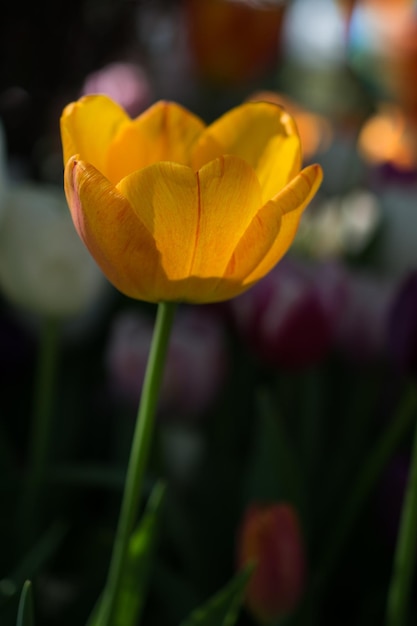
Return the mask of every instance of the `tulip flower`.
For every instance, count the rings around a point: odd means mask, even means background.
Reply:
[[[345,306],[345,282],[344,275],[338,265],[329,263],[314,263],[306,264],[296,259],[287,258],[249,293],[235,299],[230,304],[232,319],[241,335],[261,362],[272,366],[295,370],[310,367],[322,361],[329,353],[332,347],[335,328]]]
[[[106,96],[87,96],[65,107],[61,120],[61,129],[65,167],[65,191],[76,230],[107,277],[119,291],[130,297],[150,302],[173,302],[210,303],[229,299],[245,291],[271,270],[286,252],[295,236],[302,213],[317,191],[322,177],[321,168],[316,164],[301,170],[300,141],[294,121],[283,109],[271,103],[249,102],[236,107],[208,126],[186,109],[172,102],[158,102],[133,121],[121,107]]]
[[[245,601],[250,611],[260,623],[274,623],[295,609],[303,591],[305,576],[305,554],[298,516],[292,505],[284,503],[266,505],[252,505],[246,510],[238,538],[237,553],[238,567],[244,567],[252,562],[255,567],[247,587]]]
[[[306,162],[316,154],[327,150],[331,144],[333,132],[330,122],[323,116],[312,112],[306,109],[295,100],[293,100],[286,95],[272,91],[263,90],[251,94],[248,100],[253,101],[266,101],[278,104],[283,107],[294,117],[299,133],[302,146],[303,155]]]

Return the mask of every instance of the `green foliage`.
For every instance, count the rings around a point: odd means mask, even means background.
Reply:
[[[114,626],[134,626],[138,624],[144,607],[156,541],[160,515],[164,498],[165,488],[162,484],[158,482],[152,493],[143,516],[138,526],[133,533],[131,537],[119,596],[116,603],[116,609],[114,619]],[[105,591],[96,606],[88,622],[88,626],[100,626],[106,600],[106,595]]]
[[[7,605],[11,600],[15,598],[19,588],[24,586],[27,579],[35,577],[37,573],[50,561],[62,543],[68,529],[64,524],[59,523],[55,523],[45,532],[29,551],[24,554],[11,572],[1,581],[2,585],[0,595],[0,609]],[[4,592],[10,589],[9,593]]]
[[[30,581],[26,581],[23,586],[20,598],[16,626],[34,626],[35,622],[34,621],[33,598],[32,597],[32,586]]]
[[[185,621],[181,623],[181,626],[234,626],[237,621],[245,589],[254,568],[248,567],[237,575],[221,590],[212,597],[202,606],[196,609]]]

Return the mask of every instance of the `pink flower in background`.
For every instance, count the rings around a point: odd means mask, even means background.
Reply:
[[[338,266],[328,263],[317,264],[311,261],[306,264],[288,257],[250,291],[230,302],[232,317],[238,330],[246,339],[256,355],[268,364],[291,368],[299,368],[311,366],[325,358],[332,346],[335,325],[343,310],[345,294],[344,274]]]
[[[133,63],[123,62],[115,62],[109,64],[87,76],[81,91],[81,95],[97,94],[104,94],[110,97],[124,108],[131,117],[135,117],[145,110],[152,103],[153,97],[152,90],[149,79],[146,73],[140,66]]]
[[[255,618],[262,623],[276,622],[296,608],[304,588],[306,568],[306,558],[298,514],[290,504],[280,502],[279,504],[263,505],[252,504],[246,511],[239,532],[237,544],[237,561],[239,569],[253,563],[255,567],[247,587],[245,600],[248,608]]]
[[[160,412],[183,416],[198,415],[208,409],[215,400],[224,383],[227,372],[228,354],[223,333],[223,329],[217,317],[203,310],[198,309],[182,309],[177,313],[170,342],[160,398]],[[106,354],[106,363],[112,385],[117,395],[136,405],[139,398],[151,341],[153,325],[151,319],[137,311],[122,312],[115,320],[112,327]]]

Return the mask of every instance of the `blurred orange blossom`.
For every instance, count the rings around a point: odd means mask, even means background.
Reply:
[[[282,502],[267,504],[252,503],[245,511],[237,537],[237,564],[239,569],[253,563],[254,569],[246,589],[245,602],[258,623],[265,624],[276,623],[296,608],[304,590],[306,574],[306,556],[301,525],[297,511],[291,504]]]
[[[182,106],[171,102],[157,102],[133,121],[121,107],[106,96],[84,96],[64,109],[61,119],[61,131],[65,169],[65,192],[76,230],[105,275],[116,288],[129,297],[150,302],[177,301],[208,303],[229,299],[245,291],[268,273],[285,253],[294,239],[302,213],[320,186],[322,171],[317,164],[301,170],[300,140],[293,119],[281,107],[265,102],[245,103],[229,111],[209,126]]]
[[[360,152],[368,162],[376,165],[389,162],[393,164],[400,169],[410,169],[415,168],[417,157],[416,147],[417,143],[415,127],[403,113],[401,107],[387,102],[379,105],[376,113],[366,121],[360,132],[358,140],[358,147]]]
[[[198,73],[207,80],[215,84],[232,86],[246,83],[259,77],[275,66],[279,58],[281,33],[285,11],[285,3],[261,5],[225,0],[183,0],[182,2],[191,54]]]

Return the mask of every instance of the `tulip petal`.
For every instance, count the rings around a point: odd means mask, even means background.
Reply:
[[[186,109],[176,103],[160,101],[151,107],[128,125],[124,125],[112,144],[107,167],[109,179],[115,184],[123,178],[133,172],[160,161],[170,161],[189,166],[191,149],[205,127],[204,122]]]
[[[249,102],[231,110],[212,124],[202,133],[193,150],[192,166],[197,170],[205,163],[223,154],[231,154],[239,156],[252,166],[256,172],[261,183],[265,188],[263,195],[264,202],[271,198],[293,178],[300,169],[301,165],[301,156],[300,141],[294,121],[285,110],[275,104],[264,102]]]
[[[300,141],[298,136],[293,135],[288,137],[277,136],[270,140],[258,162],[256,170],[257,175],[262,188],[262,201],[265,203],[275,196],[282,189],[299,173],[301,166],[299,159],[300,149]]]
[[[91,164],[105,175],[109,148],[114,137],[120,128],[130,122],[130,118],[120,106],[104,95],[91,95],[82,98],[76,102],[68,105],[64,110],[60,121],[64,163],[65,165],[71,157],[78,154],[82,160]]]
[[[221,280],[234,249],[261,205],[261,195],[258,181],[252,169],[245,162],[235,157],[229,156],[212,161],[196,174],[189,168],[178,164],[162,162],[136,172],[122,180],[117,187],[121,194],[128,199],[137,215],[154,237],[164,271],[170,280],[177,281],[192,277],[203,279],[215,278]]]
[[[238,243],[229,262],[225,273],[224,278],[242,282],[259,264],[270,250],[279,235],[282,222],[282,212],[279,203],[269,201],[255,216]]]
[[[197,276],[223,276],[238,243],[262,205],[261,190],[256,175],[250,166],[244,161],[237,157],[231,156],[225,156],[210,162],[197,173],[200,195],[200,214],[198,240],[195,252],[191,274]]]
[[[303,170],[276,196],[261,209],[258,216],[259,220],[264,223],[263,227],[265,231],[276,228],[276,210],[281,210],[282,218],[278,235],[271,247],[259,264],[245,279],[244,283],[248,287],[266,275],[278,262],[287,251],[294,239],[303,212],[316,193],[322,181],[322,171],[320,165],[311,165]],[[251,238],[250,233],[246,233],[246,237]],[[256,228],[256,222],[252,227]]]
[[[143,223],[154,240],[156,248],[159,252],[161,265],[170,280],[178,280],[188,277],[193,257],[198,223],[198,189],[195,175],[190,168],[175,163],[161,162],[135,172],[120,181],[116,188],[128,201],[137,217]]]
[[[169,289],[169,284],[161,272],[159,256],[152,236],[133,211],[128,201],[91,165],[79,160],[75,157],[70,159],[65,169],[65,191],[75,227],[79,235],[104,273],[113,285],[123,293],[133,298],[154,302],[160,299],[158,290]]]

